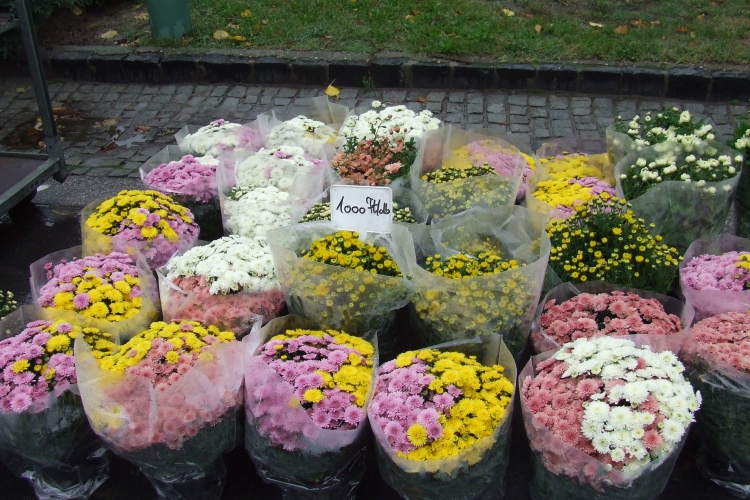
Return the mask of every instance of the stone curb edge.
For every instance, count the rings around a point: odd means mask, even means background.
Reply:
[[[487,89],[559,91],[593,94],[646,96],[701,101],[726,101],[750,99],[750,71],[716,70],[687,67],[677,67],[661,69],[632,66],[623,67],[599,65],[563,64],[503,64],[458,62],[444,58],[417,60],[406,57],[387,57],[340,53],[293,53],[277,51],[195,51],[179,52],[154,48],[131,49],[126,47],[104,50],[99,47],[73,47],[46,51],[43,55],[49,77],[112,83],[151,83],[236,82],[253,84],[326,86],[334,80],[339,87],[413,88],[433,89]],[[24,72],[25,60],[5,60],[0,66],[5,74]]]

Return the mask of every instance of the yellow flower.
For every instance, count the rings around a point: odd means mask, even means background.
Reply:
[[[304,400],[313,403],[317,403],[323,400],[325,397],[324,393],[318,389],[309,389],[305,391],[303,396]]]
[[[173,364],[177,363],[177,362],[179,358],[179,354],[175,351],[169,351],[165,356],[165,360],[169,363]]]
[[[408,428],[407,433],[407,438],[411,444],[417,447],[421,447],[425,445],[428,439],[428,434],[426,428],[419,424],[413,424]]]
[[[24,359],[20,359],[20,360],[15,361],[12,366],[12,371],[15,373],[20,373],[28,369],[30,365],[29,361]]]

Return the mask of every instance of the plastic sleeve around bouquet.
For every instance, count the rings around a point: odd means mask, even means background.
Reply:
[[[353,430],[332,430],[319,428],[302,406],[289,404],[295,399],[293,387],[257,356],[257,349],[275,335],[297,328],[319,328],[318,322],[292,315],[274,319],[261,329],[252,331],[243,341],[245,357],[245,414],[246,418],[245,447],[263,480],[281,488],[285,499],[335,500],[353,499],[355,490],[366,470],[365,454],[369,436],[369,425],[366,417]],[[372,375],[364,408],[365,412],[372,396],[378,367],[377,336],[375,332],[363,332],[363,337],[375,346]],[[284,445],[274,445],[270,439],[282,440]]]
[[[144,163],[139,169],[141,179],[146,189],[158,191],[172,198],[178,203],[191,211],[200,228],[200,237],[205,240],[217,239],[223,235],[221,220],[221,215],[216,178],[207,179],[194,183],[189,192],[177,191],[149,184],[146,180],[148,173],[162,165],[175,161],[179,161],[185,156],[178,146],[170,145],[161,150]]]
[[[524,425],[531,449],[532,461],[532,481],[530,485],[530,496],[532,500],[633,500],[655,500],[666,486],[681,450],[688,436],[687,429],[680,441],[669,454],[654,461],[632,473],[624,473],[616,469],[608,470],[604,463],[558,438],[540,422],[536,418],[529,408],[524,398],[520,397]],[[532,357],[519,375],[518,386],[522,386],[526,378],[535,376],[537,365],[553,356],[556,351],[548,351]],[[651,336],[641,335],[628,337],[638,346],[651,345],[649,341]],[[658,347],[654,346],[653,351],[662,351]]]
[[[745,310],[750,309],[750,290],[733,291],[729,290],[695,290],[685,285],[680,272],[680,289],[687,303],[691,304],[695,310],[696,321],[727,312]],[[750,252],[750,240],[727,234],[720,234],[714,238],[694,241],[687,250],[679,266],[681,272],[690,261],[705,254],[718,255],[731,251],[744,252]]]
[[[645,193],[635,198],[628,199],[636,216],[656,225],[651,233],[662,235],[666,244],[677,248],[680,252],[684,252],[694,240],[716,236],[722,229],[728,216],[732,201],[740,176],[740,171],[731,178],[717,182],[709,182],[700,187],[691,181],[664,181],[652,187]],[[620,176],[630,172],[639,158],[645,158],[648,163],[664,155],[670,145],[665,143],[650,147],[644,147],[630,153],[618,162],[615,169],[617,195],[627,199],[622,187]],[[730,148],[714,141],[704,141],[696,147],[693,153],[696,157],[708,148],[715,148],[718,154],[726,154],[733,158],[737,153]],[[680,155],[682,161],[686,155],[683,151]],[[710,192],[708,188],[714,188],[715,192]]]
[[[178,499],[218,499],[224,487],[226,472],[220,455],[234,448],[237,433],[238,417],[242,403],[242,344],[236,341],[213,344],[207,352],[212,354],[212,359],[201,359],[174,383],[163,390],[157,390],[147,377],[101,369],[85,341],[80,336],[74,344],[79,387],[86,414],[93,429],[115,453],[137,465],[153,485],[161,498]]]
[[[185,154],[192,154],[196,156],[203,156],[209,154],[216,157],[222,152],[240,149],[251,151],[256,151],[263,147],[262,135],[259,128],[258,121],[236,128],[231,131],[227,131],[225,137],[210,145],[203,145],[196,149],[190,142],[190,139],[186,140],[188,136],[196,133],[204,126],[200,125],[187,125],[174,134],[174,137],[180,150]]]
[[[505,415],[490,435],[478,440],[475,444],[450,458],[431,460],[412,460],[399,456],[389,444],[384,432],[371,415],[371,425],[375,439],[378,464],[381,475],[386,483],[403,497],[409,500],[473,500],[495,498],[503,498],[505,491],[505,475],[510,459],[511,426],[515,395],[515,389],[512,398],[505,410]],[[441,351],[455,351],[474,356],[485,366],[500,365],[505,368],[504,375],[515,384],[517,368],[512,355],[499,336],[487,333],[481,338],[468,339],[429,347]]]
[[[416,251],[414,258],[409,264],[408,271],[412,276],[415,291],[409,307],[411,323],[419,337],[421,345],[431,345],[470,338],[489,333],[499,334],[516,360],[525,349],[530,326],[539,298],[549,256],[550,244],[544,229],[544,215],[519,207],[507,207],[493,210],[475,209],[430,226],[412,226],[411,230]],[[487,243],[506,260],[514,259],[524,266],[494,274],[456,279],[447,278],[431,273],[420,266],[428,256],[438,254],[449,256],[459,252],[474,255],[484,250]]]
[[[140,311],[134,316],[125,320],[116,322],[85,316],[74,311],[44,308],[48,317],[54,319],[61,319],[82,327],[93,327],[110,334],[123,343],[141,331],[147,329],[151,322],[158,320],[160,316],[160,308],[158,288],[157,282],[144,257],[139,253],[137,249],[131,246],[124,250],[137,264],[140,283],[142,304]],[[83,253],[83,246],[76,246],[50,254],[36,261],[30,265],[30,281],[34,305],[39,304],[40,290],[48,281],[45,265],[51,262],[53,267],[65,261],[69,262],[93,254]]]
[[[544,311],[544,306],[551,300],[555,300],[555,304],[560,304],[582,293],[597,294],[618,291],[633,293],[645,299],[657,299],[662,305],[666,313],[675,315],[680,318],[682,329],[679,333],[668,335],[651,335],[648,344],[658,350],[670,350],[676,354],[680,352],[687,337],[689,327],[692,323],[695,313],[693,307],[674,298],[654,292],[635,289],[602,281],[573,284],[568,282],[560,284],[548,292],[538,305],[531,328],[531,341],[535,353],[541,353],[552,350],[556,350],[561,347],[557,342],[546,334],[540,324],[540,319]],[[629,339],[637,339],[640,335],[630,335]]]
[[[143,256],[151,269],[155,269],[165,264],[171,256],[180,250],[192,246],[198,238],[198,230],[193,234],[182,234],[176,242],[170,242],[161,234],[151,240],[128,240],[121,238],[116,235],[112,236],[103,234],[85,224],[88,219],[107,198],[101,198],[90,203],[81,212],[81,222],[82,246],[84,255],[93,255],[97,253],[106,254],[113,252],[129,253],[131,247],[136,247]]]
[[[357,337],[365,332],[377,332],[381,356],[384,360],[394,353],[396,339],[394,325],[397,310],[406,305],[412,297],[411,283],[405,278],[382,275],[317,262],[297,255],[310,248],[312,241],[333,234],[335,230],[330,222],[311,222],[268,231],[267,237],[277,272],[290,312],[315,321],[323,328],[342,330]],[[394,225],[390,234],[370,233],[359,235],[362,240],[372,244],[383,245],[404,274],[408,260],[413,259],[413,242],[409,232],[404,226]]]
[[[276,285],[265,289],[254,289],[225,294],[210,294],[205,287],[198,292],[181,288],[170,280],[166,268],[162,267],[157,270],[160,299],[164,321],[190,320],[219,327],[222,331],[227,330],[232,331],[239,338],[247,334],[258,321],[266,322],[278,315],[285,305],[285,298],[280,286]],[[201,246],[207,242],[200,242]]]
[[[607,127],[605,132],[607,152],[610,161],[614,166],[623,158],[635,149],[635,143],[631,137],[624,133],[616,131],[614,124]]]
[[[514,205],[525,166],[525,162],[516,148],[502,139],[475,132],[469,132],[450,126],[431,131],[425,132],[419,143],[419,152],[410,172],[410,186],[422,203],[427,212],[435,219],[457,214],[474,207],[497,208]],[[507,150],[516,152],[517,156],[511,176],[489,174],[440,183],[433,183],[422,180],[422,176],[439,169],[445,163],[455,158],[454,151],[475,141],[489,140]]]
[[[21,413],[0,411],[0,460],[16,475],[30,480],[38,498],[55,500],[86,498],[109,477],[109,454],[103,442],[95,435],[86,418],[76,385],[72,385],[62,392],[54,391],[47,394],[47,400]],[[32,306],[24,306],[0,320],[0,341],[23,332],[29,322],[50,319],[44,309]]]

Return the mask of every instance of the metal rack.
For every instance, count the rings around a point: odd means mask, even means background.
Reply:
[[[37,43],[29,5],[26,0],[16,0],[17,18],[9,16],[0,17],[0,34],[15,28],[20,28],[27,58],[37,104],[41,118],[48,154],[5,152],[0,150],[0,217],[23,200],[32,198],[38,186],[51,177],[60,182],[64,181],[68,175],[63,150],[54,120],[53,112]]]

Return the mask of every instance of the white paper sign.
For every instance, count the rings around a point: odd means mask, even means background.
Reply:
[[[331,211],[331,220],[335,229],[340,229],[356,231],[361,233],[372,232],[390,233],[392,228],[393,214],[392,189],[388,187],[354,186],[346,185],[333,185],[330,189]]]

